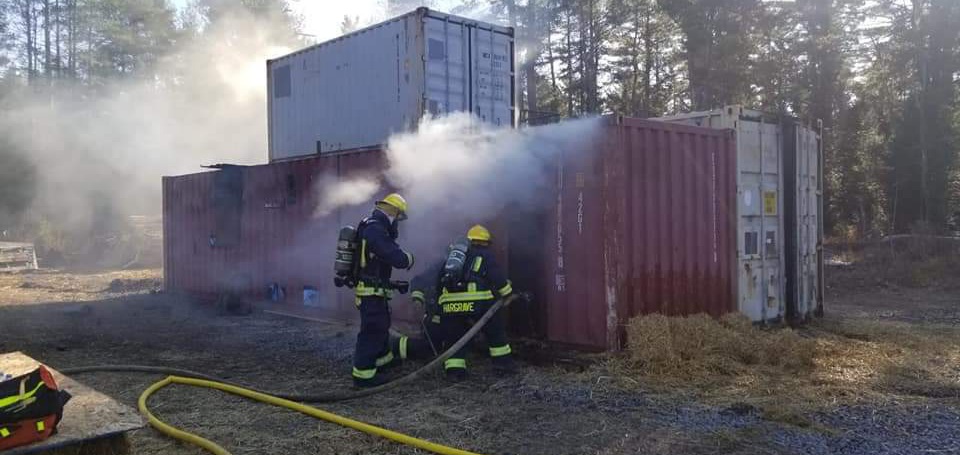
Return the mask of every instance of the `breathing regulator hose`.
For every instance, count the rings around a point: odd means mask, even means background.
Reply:
[[[132,365],[100,365],[61,369],[61,374],[72,375],[95,372],[130,372],[166,374],[171,376],[152,385],[141,394],[138,401],[139,410],[147,418],[150,425],[173,438],[199,446],[217,455],[229,455],[230,453],[215,443],[194,434],[177,429],[161,421],[150,412],[146,401],[158,390],[171,384],[179,384],[211,388],[292,410],[357,430],[435,453],[447,455],[478,455],[466,451],[433,443],[357,421],[302,404],[345,401],[382,393],[415,380],[443,363],[473,339],[489,321],[498,310],[514,301],[519,296],[511,295],[498,301],[453,345],[429,363],[404,377],[373,388],[321,394],[302,394],[266,391],[248,387],[201,373],[189,370],[156,366]]]

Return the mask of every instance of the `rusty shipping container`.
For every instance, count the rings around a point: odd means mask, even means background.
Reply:
[[[380,173],[384,155],[376,150],[255,166],[228,166],[216,171],[163,178],[164,286],[167,290],[211,297],[226,291],[263,298],[269,285],[275,283],[285,289],[286,298],[279,309],[312,310],[302,306],[303,288],[308,287],[318,290],[320,306],[315,309],[325,317],[342,318],[355,312],[348,293],[332,286],[332,267],[333,243],[341,223],[355,223],[368,207],[354,207],[337,210],[321,219],[315,216],[320,180],[327,178],[345,178],[358,173]]]
[[[333,286],[333,261],[336,237],[341,225],[355,224],[370,211],[373,201],[343,207],[321,216],[317,212],[324,183],[360,176],[382,176],[386,156],[380,150],[367,150],[252,166],[227,166],[215,171],[163,178],[164,286],[166,290],[196,295],[211,300],[221,293],[230,292],[267,301],[268,286],[275,284],[285,289],[285,298],[272,304],[271,310],[297,315],[349,321],[358,318],[351,290]],[[411,244],[401,227],[401,243],[423,261],[440,252],[450,239],[427,239]],[[414,305],[394,305],[397,320],[418,321]],[[489,223],[494,235],[503,240],[497,252],[504,259],[507,235],[496,219]],[[302,295],[305,287],[316,290],[318,298],[305,301]],[[399,279],[410,278],[411,272],[396,273]],[[466,226],[450,227],[453,232],[465,231]],[[385,186],[377,196],[390,190]]]
[[[492,223],[499,256],[506,261],[515,289],[534,291],[536,304],[510,308],[513,333],[596,350],[619,348],[623,324],[635,315],[658,312],[670,315],[705,313],[716,315],[735,310],[736,277],[732,269],[735,259],[735,147],[732,132],[642,120],[609,118],[589,146],[564,152],[557,160],[555,186],[542,188],[544,204],[519,211],[508,210]],[[226,167],[218,171],[164,178],[164,282],[166,290],[210,296],[229,290],[263,298],[270,283],[286,288],[286,300],[273,304],[278,311],[344,320],[357,319],[350,291],[332,286],[332,261],[335,238],[340,225],[356,223],[369,209],[369,203],[351,206],[322,217],[315,216],[321,179],[381,174],[386,161],[381,151],[367,151],[313,157],[258,166]],[[419,259],[441,249],[450,238],[434,238],[436,245],[409,245]],[[417,320],[412,307],[401,297],[394,306],[398,320]],[[320,295],[314,306],[305,306],[302,296],[304,286],[314,287]],[[451,228],[451,239],[461,231]]]
[[[624,324],[633,316],[652,313],[679,315],[706,313],[716,316],[736,310],[735,253],[735,144],[732,132],[612,116],[592,151],[568,150],[558,161],[552,202],[542,219],[543,258],[540,283],[534,287],[544,296],[539,306],[541,331],[547,340],[578,346],[615,350],[621,347]]]
[[[699,126],[734,130],[737,137],[737,202],[738,221],[737,270],[739,287],[738,310],[757,322],[802,322],[823,311],[822,245],[823,241],[823,205],[822,150],[820,128],[793,117],[762,112],[733,105],[716,110],[689,113],[655,119]]]

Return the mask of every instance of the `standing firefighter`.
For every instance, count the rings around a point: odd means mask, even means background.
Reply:
[[[505,273],[497,263],[489,247],[491,240],[490,232],[482,225],[474,225],[467,233],[468,244],[462,248],[452,247],[441,281],[441,292],[438,300],[441,314],[441,325],[446,340],[458,340],[468,331],[473,322],[483,316],[498,298],[504,298],[512,293],[512,286]],[[511,348],[507,341],[505,323],[502,313],[496,313],[483,328],[495,369],[502,373],[514,372]],[[465,346],[444,363],[447,378],[453,381],[460,381],[466,378],[466,354],[469,347]]]
[[[415,262],[413,256],[399,247],[396,242],[398,235],[397,223],[406,219],[407,203],[399,194],[393,193],[378,201],[371,215],[360,222],[357,231],[359,242],[359,271],[355,290],[356,302],[361,314],[361,324],[355,351],[353,372],[354,384],[359,387],[370,387],[384,383],[383,376],[377,374],[378,368],[392,363],[394,359],[390,346],[389,330],[391,325],[389,302],[394,287],[390,280],[393,268],[410,270]]]

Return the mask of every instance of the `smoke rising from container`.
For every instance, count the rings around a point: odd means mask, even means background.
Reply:
[[[554,180],[553,167],[561,153],[589,153],[584,149],[600,126],[600,119],[593,118],[570,121],[546,126],[520,129],[498,128],[480,122],[468,113],[456,113],[445,117],[423,120],[416,132],[398,134],[390,138],[387,147],[387,165],[382,180],[373,177],[347,180],[334,186],[326,185],[326,193],[321,193],[321,206],[325,213],[357,203],[369,203],[371,198],[360,199],[372,190],[372,197],[380,197],[390,186],[404,195],[410,206],[409,220],[401,224],[401,243],[426,259],[442,255],[442,247],[458,236],[463,236],[470,225],[492,221],[508,208],[528,208],[547,203],[543,189]],[[362,189],[353,200],[346,200],[342,195],[358,188]]]

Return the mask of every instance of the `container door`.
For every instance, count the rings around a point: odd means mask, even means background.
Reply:
[[[818,247],[820,241],[819,228],[819,201],[821,196],[819,192],[819,139],[816,132],[800,126],[797,130],[797,185],[798,266],[798,300],[797,304],[798,316],[806,320],[817,306],[818,288],[819,284]]]
[[[514,103],[513,98],[513,40],[510,35],[447,16],[438,17],[428,16],[424,18],[425,77],[424,114],[437,115],[459,111],[471,111],[483,121],[502,126],[513,126]]]
[[[472,31],[470,41],[471,75],[471,111],[483,121],[498,126],[514,127],[514,117],[513,40],[509,35],[473,26],[468,26]]]
[[[564,152],[558,157],[555,182],[551,187],[553,200],[539,238],[547,260],[542,263],[544,302],[547,302],[545,327],[547,339],[553,342],[593,348],[608,348],[608,344],[606,295],[605,291],[603,204],[601,199],[602,185],[602,161],[589,155]]]
[[[469,54],[468,46],[470,27],[458,22],[452,22],[447,18],[426,17],[424,21],[425,39],[425,113],[440,115],[451,112],[470,110],[469,105],[468,66]]]
[[[780,162],[782,154],[778,125],[740,119],[738,127],[738,211],[739,215],[738,232],[739,310],[755,321],[769,321],[781,318],[784,313],[783,297],[782,256],[782,238],[783,232],[781,224],[782,203]]]

